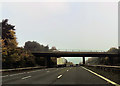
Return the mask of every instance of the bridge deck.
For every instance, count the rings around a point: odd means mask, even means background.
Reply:
[[[63,52],[33,52],[31,53],[36,56],[40,56],[43,57],[41,56],[48,57],[116,57],[119,55],[117,53],[113,53],[103,52],[65,52],[61,51]]]

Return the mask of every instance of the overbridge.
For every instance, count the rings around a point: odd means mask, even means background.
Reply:
[[[118,53],[114,53],[102,52],[77,52],[71,51],[73,52],[67,51],[60,51],[46,52],[34,52],[36,51],[32,52],[33,55],[37,57],[46,57],[46,62],[47,66],[50,66],[50,57],[57,57],[55,58],[64,57],[83,57],[83,64],[85,64],[85,57],[108,57],[113,58],[114,57],[118,57],[119,54]]]

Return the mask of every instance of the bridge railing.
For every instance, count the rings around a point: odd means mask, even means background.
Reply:
[[[66,52],[105,52],[107,51],[99,50],[86,50],[74,49],[58,49],[55,51]]]

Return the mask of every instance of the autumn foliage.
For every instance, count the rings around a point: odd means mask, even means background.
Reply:
[[[8,24],[8,20],[6,19],[1,22],[1,27],[0,27],[2,30],[1,46],[2,48],[2,68],[15,68],[22,67],[35,66],[35,62],[34,58],[35,58],[31,53],[27,51],[23,48],[21,47],[22,48],[17,47],[18,44],[16,40],[15,30],[14,27],[16,27],[10,24]]]
[[[4,19],[6,20],[2,20],[2,22],[0,22],[0,28],[2,31],[2,33],[0,35],[1,39],[0,37],[0,46],[2,49],[2,68],[13,68],[26,67],[39,66],[43,65],[41,66],[45,66],[45,61],[44,57],[36,57],[31,54],[31,51],[49,51],[49,47],[47,46],[40,45],[40,44],[34,41],[32,42],[30,41],[26,42],[24,48],[23,47],[19,47],[17,46],[18,44],[17,40],[16,42],[17,37],[16,39],[15,27],[14,25],[8,24],[8,19]],[[52,64],[55,65],[56,63],[56,58],[51,58],[52,60]]]

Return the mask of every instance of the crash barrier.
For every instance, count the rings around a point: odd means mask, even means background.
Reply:
[[[114,66],[102,65],[85,65],[85,67],[89,67],[97,69],[100,69],[106,71],[115,72],[120,73],[120,66]]]
[[[45,66],[38,66],[36,67],[29,67],[21,68],[9,69],[4,69],[0,70],[0,72],[7,72],[16,71],[29,70],[37,69],[48,68]]]

